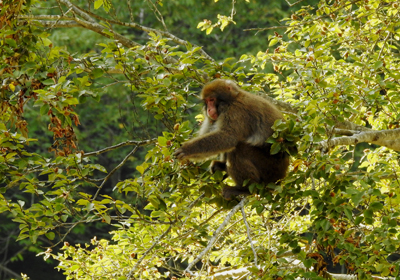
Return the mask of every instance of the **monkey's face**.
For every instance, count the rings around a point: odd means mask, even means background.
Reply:
[[[213,97],[208,97],[210,98],[205,98],[204,100],[206,108],[206,111],[208,116],[211,120],[216,121],[218,117],[217,103],[217,99]]]

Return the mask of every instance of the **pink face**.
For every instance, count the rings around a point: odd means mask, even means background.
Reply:
[[[210,97],[212,98],[206,98],[205,101],[207,109],[207,113],[208,117],[215,121],[217,120],[218,116],[218,114],[216,106],[216,102],[217,102],[216,98]]]

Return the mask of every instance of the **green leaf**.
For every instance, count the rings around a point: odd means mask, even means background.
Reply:
[[[55,233],[53,232],[48,232],[44,235],[50,240],[53,240],[55,237]]]
[[[364,217],[367,218],[371,219],[373,216],[373,211],[369,209],[368,209],[364,211]]]
[[[10,38],[6,38],[5,41],[10,47],[16,48],[17,46],[17,44],[15,40]]]
[[[44,80],[42,83],[45,85],[54,85],[54,80],[52,79],[46,79],[48,80]]]
[[[281,150],[281,143],[277,142],[276,142],[272,144],[270,154],[271,152],[271,156],[272,155],[279,153]]]
[[[49,111],[50,107],[47,103],[44,103],[40,108],[40,113],[43,117],[43,115],[47,115],[48,111]]]
[[[263,205],[259,205],[257,206],[256,207],[256,211],[259,216],[263,211],[264,209],[264,206]]]
[[[378,211],[383,209],[383,204],[380,202],[372,202],[369,207],[369,209],[371,209],[373,211]]]
[[[148,199],[151,204],[157,209],[159,209],[160,202],[158,198],[156,196],[152,195],[148,198]]]
[[[360,216],[358,216],[355,220],[355,225],[358,225],[363,221],[364,217]]]
[[[92,168],[100,171],[104,173],[108,173],[104,166],[103,166],[99,164],[93,164],[89,166],[93,167]]]
[[[353,215],[351,210],[347,208],[344,208],[345,215],[346,215],[349,220],[353,220]]]
[[[91,73],[93,76],[94,79],[99,78],[103,76],[104,72],[101,68],[95,68]]]
[[[305,260],[304,259],[303,263],[306,268],[311,268],[312,264],[315,263],[314,259],[310,258]]]
[[[111,223],[111,217],[108,215],[103,215],[103,218],[106,223],[109,224]]]
[[[383,62],[381,61],[376,61],[374,65],[374,69],[377,69],[382,68],[383,64]]]
[[[77,98],[69,98],[65,100],[64,103],[70,105],[74,105],[79,104],[79,102]]]

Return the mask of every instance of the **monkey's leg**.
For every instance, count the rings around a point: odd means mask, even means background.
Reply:
[[[261,181],[261,176],[257,168],[250,160],[242,159],[235,162],[233,161],[229,161],[227,165],[227,171],[229,175],[235,182],[237,187],[243,187],[244,181],[249,180],[251,184],[252,183],[260,183]]]
[[[239,156],[241,155],[237,153],[230,156],[229,157],[227,168],[229,176],[235,181],[236,185],[235,187],[225,187],[222,192],[222,196],[226,199],[229,200],[236,196],[241,195],[249,195],[251,194],[249,190],[247,185],[244,187],[244,181],[249,179],[249,183],[260,183],[261,178],[258,170],[256,166],[251,161],[244,158]]]

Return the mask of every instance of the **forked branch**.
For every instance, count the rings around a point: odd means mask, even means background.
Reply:
[[[208,253],[213,246],[215,242],[219,236],[221,232],[228,224],[235,213],[242,207],[247,203],[248,199],[247,196],[240,201],[240,203],[235,206],[227,215],[225,219],[222,223],[213,234],[213,235],[206,248],[197,256],[195,260],[191,262],[185,270],[184,273],[192,274],[190,270],[194,265],[204,257],[204,255]]]

